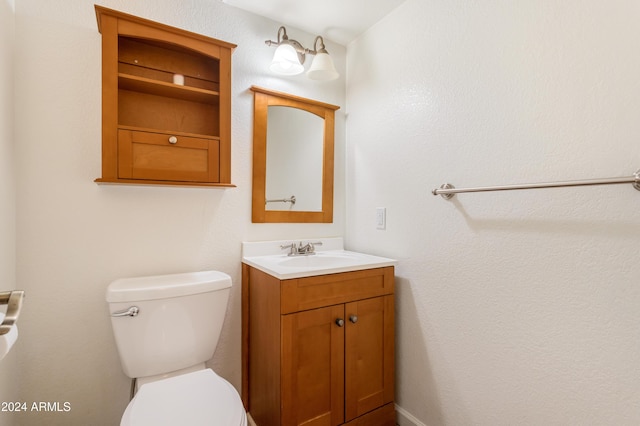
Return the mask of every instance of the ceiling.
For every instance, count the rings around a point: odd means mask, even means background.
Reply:
[[[320,35],[341,45],[346,45],[406,0],[264,0],[221,0],[225,3],[271,19],[284,25],[299,28],[315,35]],[[273,29],[275,34],[278,29]]]

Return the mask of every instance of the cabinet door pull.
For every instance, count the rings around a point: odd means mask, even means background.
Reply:
[[[341,318],[337,318],[335,322],[339,327],[343,327],[345,323],[343,319]]]
[[[176,144],[178,141],[177,137],[175,136],[170,136],[168,140],[168,142],[172,144]]]
[[[358,320],[358,319],[357,315],[351,315],[349,318],[350,322],[354,323],[355,324]]]

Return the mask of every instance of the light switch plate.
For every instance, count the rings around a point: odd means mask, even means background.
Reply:
[[[382,207],[377,207],[376,210],[376,228],[380,230],[385,230],[386,228],[386,208]]]

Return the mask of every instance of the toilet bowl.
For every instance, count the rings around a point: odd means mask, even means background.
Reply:
[[[246,415],[238,394],[233,386],[210,369],[202,370],[148,383],[140,387],[136,395],[128,405],[122,418],[121,426],[173,426],[178,425],[201,426],[243,426],[247,425]]]
[[[189,273],[120,279],[108,285],[106,297],[109,306],[113,331],[123,371],[129,377],[136,380],[136,393],[125,410],[120,426],[245,426],[247,421],[242,402],[235,388],[212,370],[205,367],[205,362],[213,356],[223,324],[231,285],[231,277],[215,270]]]

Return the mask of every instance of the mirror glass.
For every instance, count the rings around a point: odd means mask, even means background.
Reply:
[[[333,221],[334,128],[336,106],[300,97],[253,86],[254,100],[252,222],[318,222],[329,223]]]
[[[271,105],[268,110],[266,161],[266,210],[312,211],[317,212],[322,211],[322,177],[324,120],[320,117],[307,111],[290,107]]]

